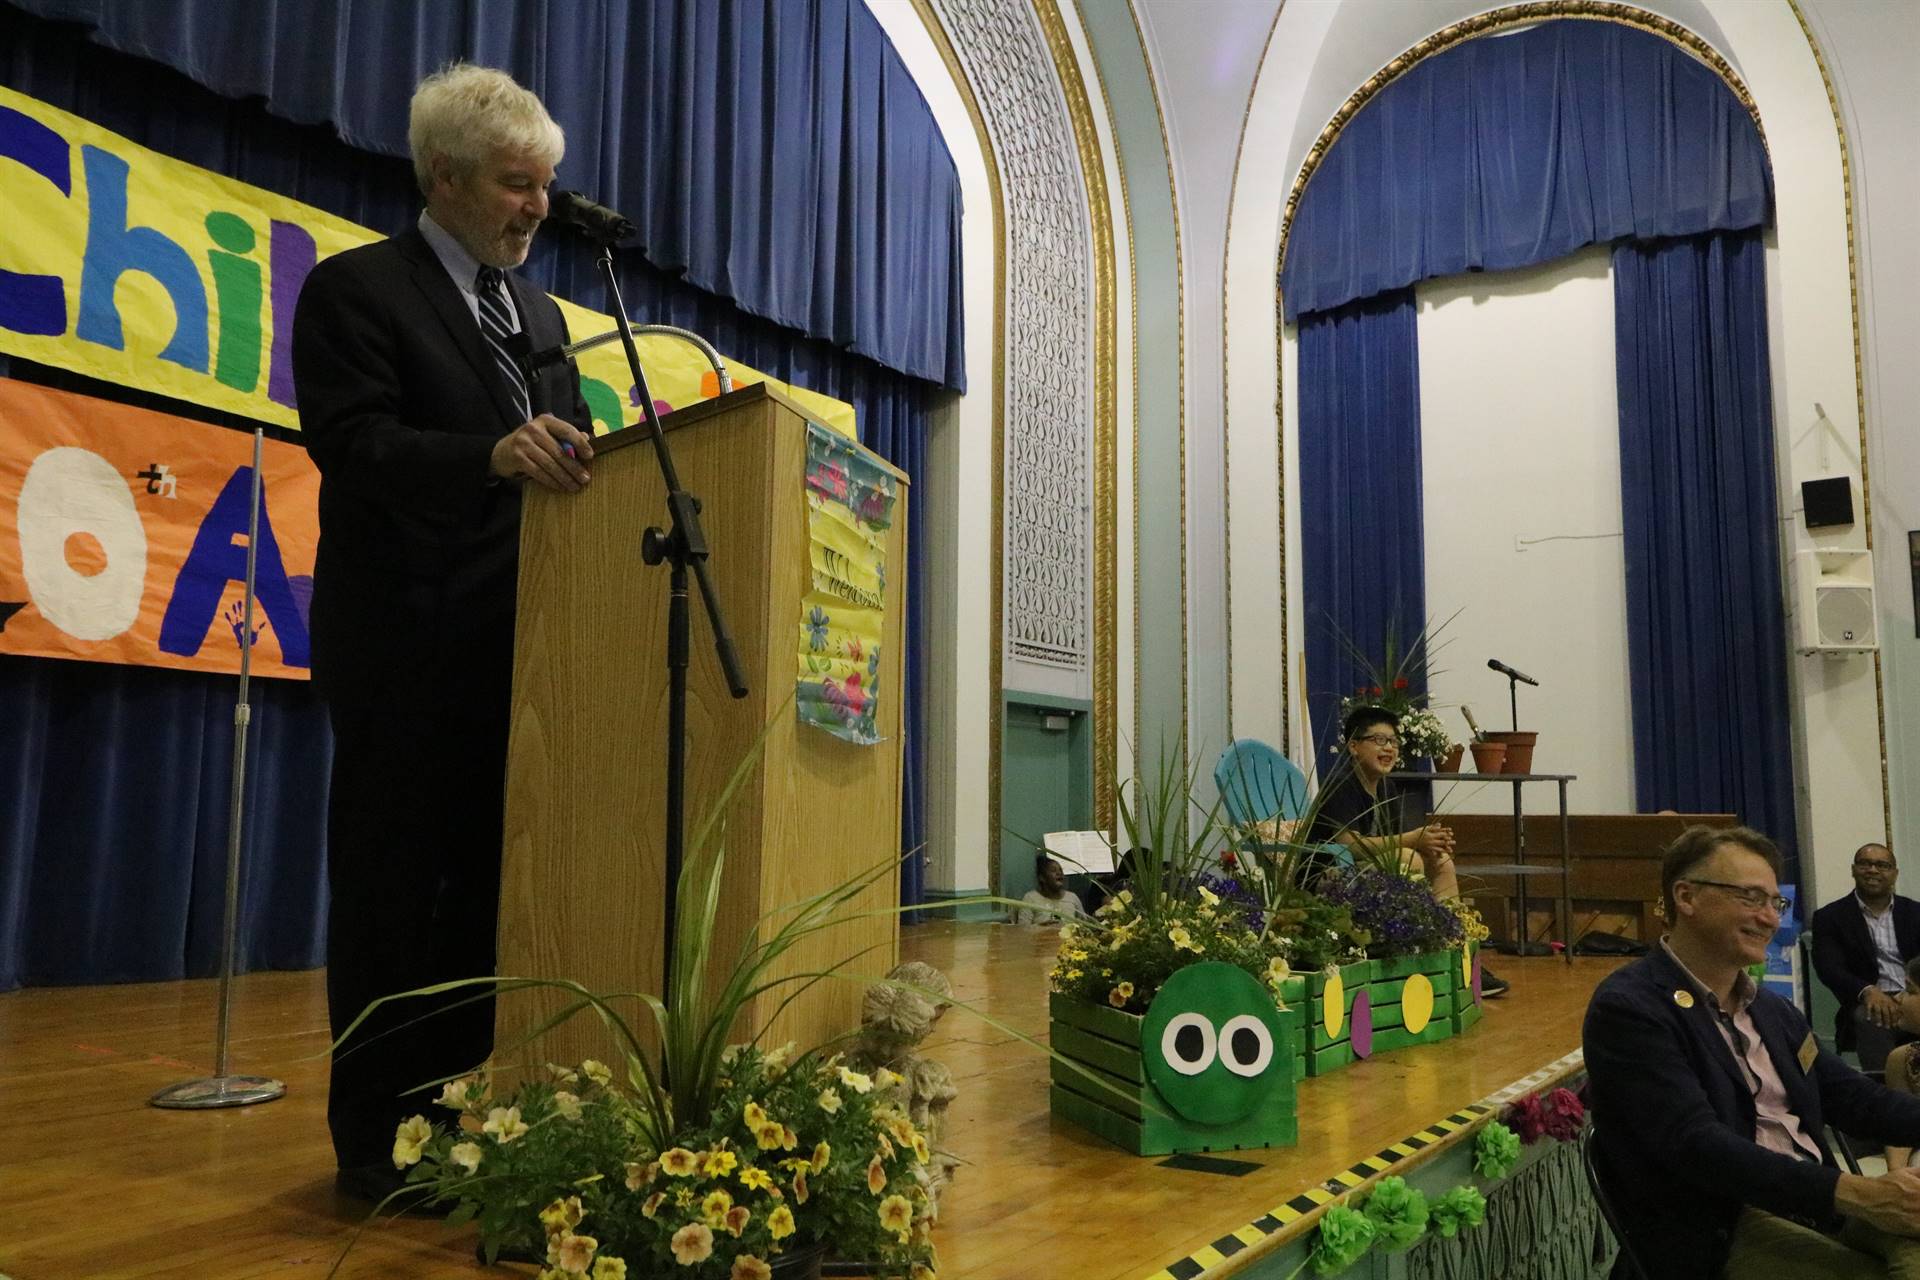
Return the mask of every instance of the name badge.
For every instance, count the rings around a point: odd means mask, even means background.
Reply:
[[[1819,1051],[1817,1043],[1813,1034],[1809,1032],[1799,1049],[1797,1055],[1799,1066],[1803,1073],[1809,1072],[1817,1058]]]

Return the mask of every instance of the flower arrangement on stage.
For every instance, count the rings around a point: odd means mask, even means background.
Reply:
[[[1320,894],[1327,900],[1348,910],[1356,926],[1368,934],[1367,955],[1378,958],[1444,950],[1460,946],[1465,932],[1461,915],[1440,900],[1425,881],[1384,866],[1358,865],[1345,875],[1331,877],[1321,883]]]
[[[1538,1091],[1515,1100],[1502,1112],[1501,1121],[1515,1132],[1522,1144],[1531,1145],[1546,1136],[1565,1143],[1577,1139],[1585,1125],[1586,1108],[1579,1095],[1561,1086],[1544,1095]]]
[[[508,1098],[493,1098],[483,1077],[449,1083],[437,1101],[455,1114],[451,1121],[408,1120],[395,1138],[394,1163],[411,1170],[409,1178],[460,1204],[453,1219],[477,1221],[488,1253],[543,1259],[548,1280],[585,1275],[595,1280],[664,1273],[763,1280],[781,1255],[830,1243],[836,1255],[884,1265],[892,1274],[931,1276],[923,1174],[931,1152],[898,1100],[898,1076],[855,1073],[833,1057],[735,1046],[724,1056],[706,1114],[664,1130],[644,1099],[647,1089],[624,1087],[606,1065],[588,1060],[575,1069],[549,1067],[550,1079],[525,1083]]]
[[[410,1117],[396,1132],[392,1160],[426,1203],[451,1205],[449,1222],[478,1224],[484,1256],[543,1262],[542,1280],[613,1280],[665,1273],[694,1280],[764,1280],[812,1252],[878,1267],[887,1275],[932,1280],[934,1256],[928,1236],[927,1142],[908,1117],[903,1081],[891,1071],[862,1075],[821,1049],[800,1053],[727,1043],[741,1010],[758,995],[777,1000],[780,986],[842,976],[839,969],[777,977],[770,970],[796,943],[836,924],[865,889],[894,868],[891,860],[772,916],[748,937],[731,968],[709,965],[725,855],[718,816],[759,756],[758,746],[729,778],[709,818],[692,834],[678,884],[679,916],[664,999],[648,995],[602,996],[567,980],[474,977],[376,1001],[342,1036],[344,1042],[379,1004],[413,995],[545,989],[563,992],[570,1005],[548,1025],[590,1010],[612,1034],[625,1060],[615,1067],[589,1060],[496,1096],[481,1076],[447,1081],[437,1100],[451,1118]],[[629,1020],[636,1005],[650,1015],[656,1038],[644,1038]]]
[[[1402,646],[1397,622],[1388,625],[1378,662],[1343,632],[1338,637],[1350,660],[1364,672],[1367,680],[1339,699],[1338,718],[1342,723],[1351,712],[1362,707],[1378,707],[1396,717],[1404,758],[1443,758],[1456,743],[1430,706],[1424,685],[1436,671],[1429,669],[1429,659],[1444,645],[1433,643],[1450,621],[1451,617],[1421,630]]]

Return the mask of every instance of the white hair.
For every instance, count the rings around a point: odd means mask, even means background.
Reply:
[[[556,167],[564,154],[565,137],[537,96],[497,69],[456,62],[422,79],[411,101],[408,137],[417,181],[424,194],[432,187],[432,160],[439,155],[449,158],[457,172],[470,173],[494,151],[505,150],[529,155]]]

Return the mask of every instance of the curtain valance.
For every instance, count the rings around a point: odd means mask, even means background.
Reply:
[[[964,390],[960,200],[957,171],[926,102],[863,0],[458,0],[399,5],[382,0],[142,0],[19,0],[37,16],[85,22],[102,44],[174,67],[227,98],[263,97],[274,114],[300,123],[327,123],[361,149],[405,157],[408,100],[419,77],[455,58],[501,67],[539,94],[569,137],[560,185],[582,189],[633,219],[647,259],[748,312],[844,347],[895,370]]]
[[[1280,275],[1286,320],[1434,278],[1471,271],[1512,269],[1556,259],[1591,243],[1624,238],[1653,239],[1765,225],[1771,213],[1771,174],[1762,139],[1750,114],[1716,73],[1661,37],[1612,22],[1566,19],[1502,36],[1475,39],[1423,60],[1380,92],[1351,118],[1308,182],[1293,222]]]

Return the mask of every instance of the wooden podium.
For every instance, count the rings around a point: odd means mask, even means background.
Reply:
[[[498,936],[499,975],[574,979],[596,993],[662,993],[668,566],[648,567],[640,557],[644,529],[667,524],[665,492],[645,425],[597,438],[589,488],[576,496],[529,487],[523,513]],[[730,967],[755,920],[898,855],[907,485],[901,473],[889,539],[877,746],[856,746],[799,722],[793,700],[810,559],[804,482],[807,428],[803,410],[762,384],[671,413],[664,418],[681,483],[701,500],[713,581],[751,690],[745,700],[728,697],[696,585],[691,603],[686,802],[687,851],[726,780],[770,720],[763,756],[735,796],[727,816],[725,869],[713,944],[714,969]],[[517,1041],[565,1003],[558,995],[532,991],[501,997],[496,1014],[496,1064],[621,1060],[607,1031],[590,1011],[516,1049]],[[895,963],[898,917],[881,913],[850,921],[798,943],[775,972],[819,971],[864,950],[847,973],[876,977]],[[861,984],[831,979],[815,984],[775,1017],[766,1043],[817,1044],[858,1025]],[[797,983],[757,1000],[733,1031],[737,1040],[758,1030]],[[848,915],[897,903],[897,868],[850,905]],[[623,1006],[636,1030],[652,1042],[653,1017],[635,1000]]]

